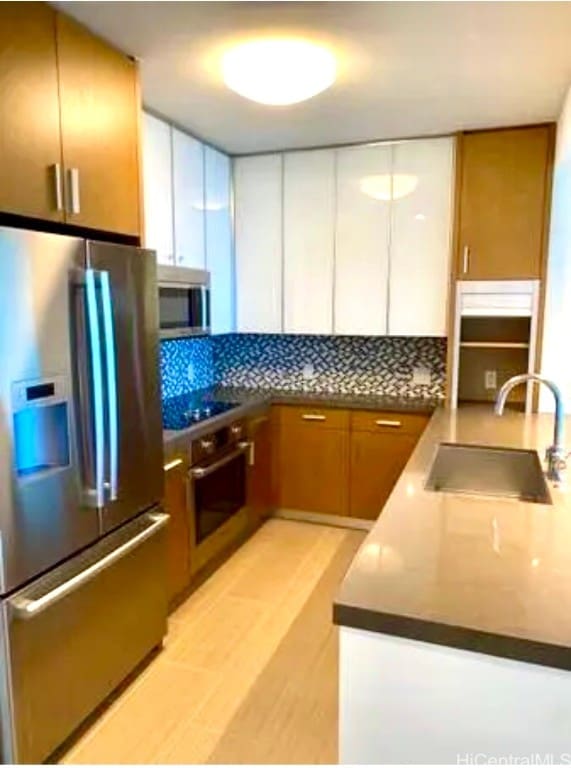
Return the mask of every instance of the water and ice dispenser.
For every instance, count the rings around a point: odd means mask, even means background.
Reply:
[[[12,400],[15,468],[17,476],[22,479],[29,478],[67,467],[70,463],[70,441],[69,396],[66,378],[62,376],[16,382],[12,386]]]

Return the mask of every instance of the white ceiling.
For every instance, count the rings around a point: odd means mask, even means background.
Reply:
[[[528,123],[556,119],[566,87],[571,83],[571,3],[563,2],[61,2],[55,4],[128,53],[140,59],[144,104],[231,153],[239,153],[444,133],[460,129]],[[341,76],[331,89],[304,103],[286,107],[266,107],[249,102],[223,87],[216,64],[223,45],[257,33],[297,33],[331,44],[341,57]]]

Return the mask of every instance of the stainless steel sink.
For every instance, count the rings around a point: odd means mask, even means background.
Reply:
[[[529,502],[552,504],[551,498],[539,458],[536,451],[447,443],[440,443],[426,483],[427,490],[509,497]]]

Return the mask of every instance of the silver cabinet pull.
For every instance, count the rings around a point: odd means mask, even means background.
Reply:
[[[84,584],[96,577],[97,575],[140,545],[168,522],[169,516],[162,513],[153,513],[148,515],[150,525],[132,538],[112,551],[108,554],[79,573],[35,600],[31,600],[24,597],[16,597],[9,602],[18,618],[29,619],[42,612],[59,600],[78,589]]]
[[[468,274],[469,268],[469,246],[465,245],[463,251],[463,274]]]
[[[70,197],[70,208],[69,212],[72,214],[79,214],[81,209],[80,204],[80,189],[79,168],[68,168],[68,174]]]
[[[63,190],[62,181],[63,183],[62,174],[62,168],[60,163],[55,163],[52,167],[54,181],[55,193],[56,210],[60,212],[64,210]]]
[[[398,428],[402,426],[402,422],[397,420],[391,420],[379,419],[375,421],[375,425],[385,427]]]
[[[171,461],[164,465],[163,469],[166,473],[167,472],[183,464],[183,460],[180,458],[178,458]]]
[[[317,421],[321,422],[326,420],[326,416],[318,414],[303,414],[301,419],[308,421]]]
[[[248,443],[240,443],[237,449],[212,464],[205,467],[198,467],[191,469],[189,473],[192,478],[201,479],[208,476],[240,456],[248,449],[249,445]]]
[[[255,466],[255,445],[254,441],[242,441],[238,443],[238,447],[246,451],[248,455],[248,466]]]

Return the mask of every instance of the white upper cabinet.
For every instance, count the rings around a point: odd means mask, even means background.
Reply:
[[[147,113],[143,113],[143,166],[145,225],[145,247],[156,250],[158,263],[174,263],[172,172],[172,154],[171,129],[168,124]]]
[[[278,154],[239,158],[234,161],[236,290],[236,318],[237,330],[241,332],[280,333],[282,329],[282,157]]]
[[[391,336],[445,336],[447,332],[447,305],[450,270],[454,140],[450,137],[401,142],[394,145],[393,170],[393,200],[391,206],[391,239],[389,297],[390,305],[388,331]]]
[[[205,269],[205,221],[204,213],[205,203],[204,180],[204,146],[201,142],[173,127],[173,168],[175,259],[177,265],[200,269]]]
[[[210,273],[211,285],[211,327],[213,333],[228,333],[234,329],[234,291],[232,245],[231,200],[231,161],[229,157],[207,146],[205,150],[205,217],[206,239],[206,266]]]
[[[334,331],[337,334],[358,335],[384,335],[387,331],[387,291],[389,256],[389,228],[392,150],[390,145],[376,145],[337,150],[337,190],[335,248]]]
[[[286,153],[284,157],[284,330],[288,333],[329,334],[333,332],[333,264],[335,217],[335,150],[312,151]]]

